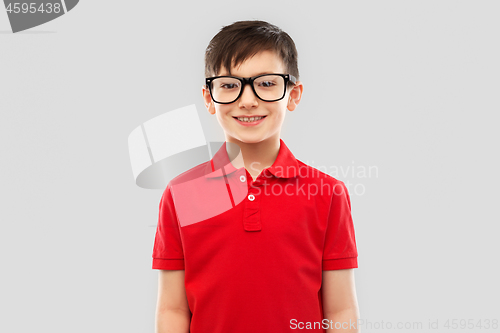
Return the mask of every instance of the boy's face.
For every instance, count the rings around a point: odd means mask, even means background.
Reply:
[[[255,143],[270,139],[275,139],[279,141],[281,128],[285,117],[286,109],[293,111],[300,101],[303,88],[301,82],[297,81],[295,87],[288,88],[284,98],[275,102],[265,102],[259,99],[254,93],[250,85],[245,85],[244,89],[239,99],[230,104],[219,104],[214,102],[211,97],[208,88],[203,86],[202,91],[206,107],[211,114],[215,114],[219,123],[225,132],[226,141],[230,142]],[[269,73],[287,74],[282,61],[274,52],[268,51],[263,51],[246,60],[237,67],[231,68],[231,75],[239,77],[252,77],[260,74]],[[235,118],[241,116],[266,116],[257,125],[247,126]],[[217,76],[230,75],[224,67]]]

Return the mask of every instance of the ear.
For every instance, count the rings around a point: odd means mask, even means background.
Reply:
[[[211,115],[215,114],[215,106],[207,86],[203,84],[202,89],[202,93],[206,108]]]
[[[287,104],[287,109],[290,111],[294,111],[300,102],[303,90],[303,85],[301,81],[297,81],[295,85],[290,91],[289,98]]]

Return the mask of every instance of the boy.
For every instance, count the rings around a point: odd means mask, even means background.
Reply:
[[[225,27],[214,37],[207,48],[205,58],[206,83],[201,90],[209,114],[215,115],[225,134],[226,141],[211,160],[184,172],[169,183],[160,202],[159,220],[153,251],[153,269],[160,269],[156,324],[156,333],[177,332],[205,333],[288,332],[304,328],[309,332],[327,332],[331,331],[356,332],[359,315],[354,283],[353,268],[357,268],[357,251],[353,224],[350,211],[350,199],[344,183],[296,159],[280,137],[280,133],[286,110],[293,111],[300,102],[303,86],[299,79],[296,48],[292,39],[278,27],[262,21],[241,21]]]

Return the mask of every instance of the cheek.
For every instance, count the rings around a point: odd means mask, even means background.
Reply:
[[[231,109],[231,107],[229,105],[225,104],[218,104],[216,110],[223,116],[227,115],[227,114]]]
[[[280,101],[279,105],[274,109],[274,113],[276,114],[276,119],[280,120],[278,121],[283,121],[285,117],[285,114],[287,110],[287,103]]]
[[[230,120],[226,119],[229,117],[228,113],[230,110],[231,109],[226,106],[228,105],[219,105],[217,106],[216,107],[216,115],[220,122],[226,122]]]

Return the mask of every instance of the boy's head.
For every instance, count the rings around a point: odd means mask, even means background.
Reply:
[[[235,142],[254,143],[273,138],[278,140],[286,109],[293,111],[300,101],[303,88],[299,78],[296,47],[289,35],[274,25],[261,21],[240,21],[225,27],[213,38],[206,49],[205,60],[205,77],[210,78],[202,88],[203,95],[207,109],[211,114],[215,114],[226,135],[226,141]],[[264,118],[254,123],[237,120],[243,116],[264,116]],[[252,81],[245,81],[240,78],[256,78]]]
[[[284,65],[286,72],[292,75],[299,81],[298,58],[297,51],[294,43],[291,37],[285,32],[276,26],[266,22],[256,20],[254,21],[240,21],[224,27],[220,31],[210,42],[206,50],[205,57],[205,76],[210,77],[217,76],[223,68],[227,69],[229,74],[231,74],[231,68],[240,64],[245,60],[262,51],[274,51],[279,57]]]

